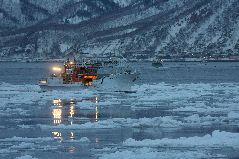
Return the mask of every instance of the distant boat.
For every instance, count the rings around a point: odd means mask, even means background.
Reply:
[[[203,58],[198,62],[202,65],[207,65],[208,61],[206,58]]]
[[[163,67],[163,63],[162,59],[158,58],[154,58],[156,59],[153,59],[152,64],[153,67],[158,67],[156,68],[160,67]]]

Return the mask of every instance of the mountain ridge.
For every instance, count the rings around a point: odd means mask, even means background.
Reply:
[[[60,4],[60,7],[46,18],[41,19],[41,15],[38,17],[39,21],[30,24],[26,22],[8,31],[0,29],[0,55],[3,57],[10,57],[51,58],[64,57],[72,53],[76,56],[80,56],[80,52],[94,54],[99,56],[112,54],[119,55],[123,55],[129,58],[133,58],[137,57],[148,58],[152,57],[158,54],[172,55],[193,53],[196,54],[207,54],[211,53],[222,54],[238,54],[239,50],[239,28],[239,14],[237,11],[239,8],[239,2],[236,0],[230,0],[226,1],[220,0],[195,0],[197,1],[183,0],[179,1],[175,0],[161,0],[119,1],[123,4],[116,3],[116,0],[106,0],[92,1],[93,4],[87,3],[83,0],[75,1],[69,1],[69,3]],[[19,2],[29,1],[31,0],[19,0]],[[59,0],[54,0],[54,2],[63,2]],[[57,50],[61,52],[52,54]],[[96,8],[91,8],[94,4]],[[146,54],[148,56],[141,56]]]

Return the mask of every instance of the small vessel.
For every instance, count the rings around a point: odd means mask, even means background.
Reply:
[[[134,72],[127,68],[124,64],[120,64],[120,62],[111,62],[93,61],[81,62],[79,63],[75,60],[71,61],[68,59],[64,64],[64,68],[57,67],[53,67],[54,72],[55,70],[59,74],[53,74],[47,78],[39,81],[39,85],[43,90],[59,89],[68,88],[66,89],[74,88],[72,89],[87,88],[91,88],[99,90],[110,91],[122,91],[124,92],[131,91],[130,88],[138,78],[138,74],[135,70]]]
[[[163,67],[163,63],[162,59],[161,59],[157,57],[153,59],[152,64],[153,67],[158,67],[156,68],[160,67]]]
[[[200,63],[205,64],[208,62],[206,58],[202,58],[200,62]]]

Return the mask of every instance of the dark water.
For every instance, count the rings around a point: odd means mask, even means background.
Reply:
[[[153,68],[150,63],[133,63],[132,66],[141,73],[140,78],[136,83],[139,87],[144,84],[153,85],[158,88],[150,87],[139,94],[111,93],[94,91],[88,95],[83,94],[75,92],[67,97],[67,90],[61,100],[62,94],[58,95],[61,101],[54,104],[53,100],[58,98],[57,92],[45,94],[38,90],[36,84],[38,80],[49,75],[51,67],[60,64],[48,63],[0,63],[0,81],[1,85],[0,98],[1,101],[8,100],[6,104],[1,107],[0,120],[0,149],[7,151],[5,152],[0,152],[0,158],[14,158],[19,156],[30,155],[37,158],[98,158],[97,149],[109,147],[116,147],[122,144],[126,139],[131,138],[138,140],[203,136],[207,134],[211,134],[214,130],[220,130],[237,133],[239,130],[239,126],[222,121],[203,127],[199,126],[174,128],[168,127],[145,127],[135,128],[123,124],[119,127],[115,128],[62,129],[48,128],[43,128],[39,125],[48,125],[52,126],[62,124],[66,125],[92,123],[119,118],[127,118],[134,119],[172,116],[181,121],[186,117],[196,114],[201,116],[210,115],[213,117],[227,117],[228,112],[216,111],[211,112],[191,111],[171,111],[181,106],[197,106],[197,103],[202,103],[213,108],[223,102],[227,108],[227,103],[238,103],[236,99],[237,94],[232,92],[225,92],[239,82],[239,63],[209,63],[205,64],[195,63],[165,63],[163,68]],[[184,98],[173,96],[179,91],[184,88],[184,85],[190,88],[185,89],[189,94]],[[140,100],[146,96],[150,97],[157,93],[164,97],[149,102],[145,99]],[[222,153],[228,157],[234,157],[238,154],[233,150],[229,149]],[[28,100],[26,93],[29,93],[29,99],[39,95],[39,100],[32,100],[33,102],[17,102],[14,100]],[[31,97],[31,89],[24,90],[25,84],[32,86],[35,89]],[[199,95],[195,97],[191,96],[190,93],[202,93],[202,91],[209,92],[203,95]],[[200,84],[207,84],[216,90],[205,87],[201,91]],[[15,136],[22,137],[22,140],[6,140]],[[82,137],[87,137],[90,142],[78,142]],[[161,85],[156,84],[161,83],[165,91],[160,94],[158,91]],[[35,141],[36,138],[46,138],[50,141]],[[13,87],[12,92],[7,90],[6,82],[11,87]],[[90,108],[83,105],[86,103],[92,105]],[[218,153],[218,151],[212,150],[208,150],[212,153]],[[225,87],[220,85],[225,83]],[[229,97],[234,97],[230,101]],[[25,138],[30,138],[28,142]],[[226,83],[230,83],[229,87]],[[21,144],[26,146],[18,146]]]
[[[190,62],[183,63],[177,62],[168,62],[164,63],[164,67],[160,68],[153,68],[150,63],[131,63],[141,74],[142,82],[152,83],[153,82],[178,83],[199,83],[197,82],[209,83],[238,82],[239,80],[238,75],[239,63],[237,62],[229,63],[231,62],[215,62],[203,64],[195,62],[190,63]],[[54,66],[60,66],[63,64],[57,63],[34,63],[0,62],[0,67],[2,68],[0,71],[1,75],[0,80],[8,83],[17,84],[36,84],[38,80],[42,78],[47,76],[52,73],[51,68]]]

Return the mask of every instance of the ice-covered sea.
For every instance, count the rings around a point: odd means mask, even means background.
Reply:
[[[205,64],[195,63],[165,63],[164,68],[154,68],[148,63],[133,64],[141,74],[139,79],[132,88],[137,93],[114,93],[109,90],[99,91],[90,89],[78,90],[64,90],[42,91],[36,83],[41,78],[48,75],[50,67],[57,64],[47,63],[0,63],[0,158],[9,159],[56,159],[77,158],[88,159],[137,159],[206,158],[239,158],[239,63],[209,63]]]

